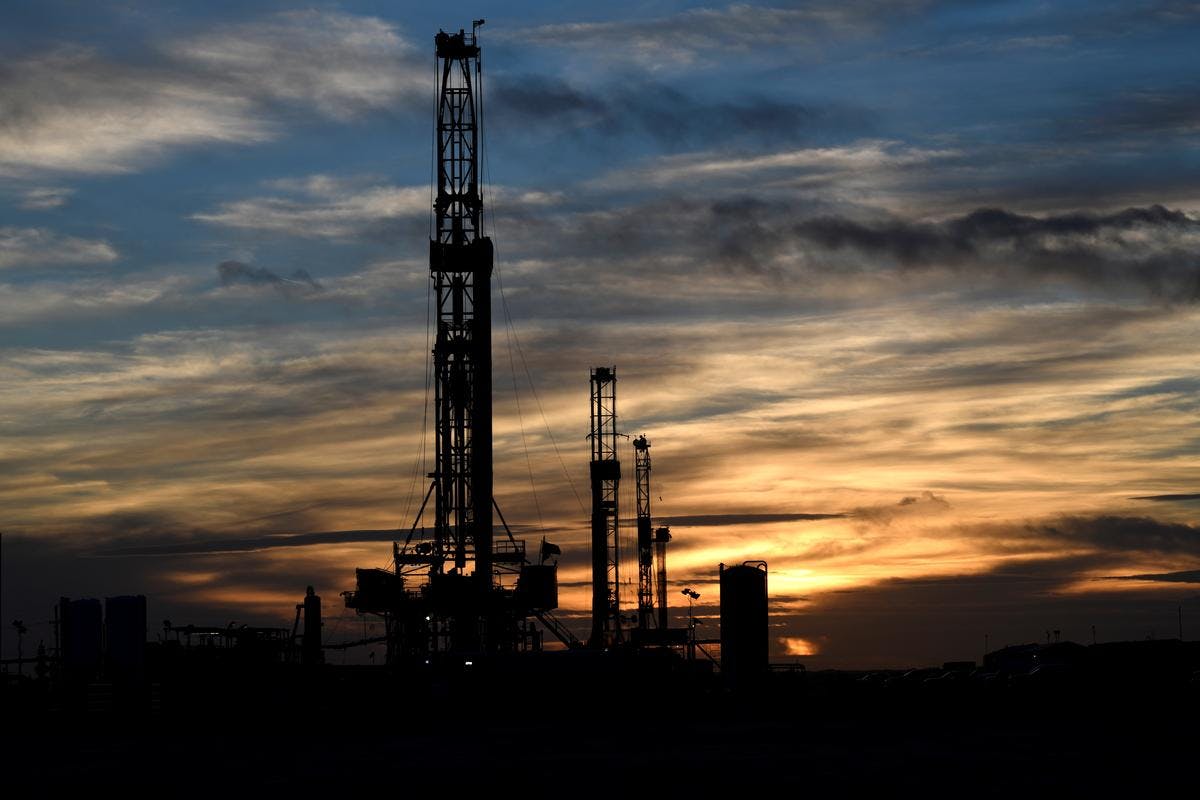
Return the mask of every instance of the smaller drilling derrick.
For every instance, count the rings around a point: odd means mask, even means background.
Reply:
[[[657,621],[654,617],[653,563],[653,542],[651,516],[650,475],[651,468],[650,443],[644,434],[633,440],[635,455],[635,471],[637,514],[638,604],[638,629],[644,631]]]
[[[592,629],[588,644],[591,648],[602,649],[622,642],[619,594],[619,522],[618,493],[621,470],[617,452],[616,367],[594,367],[591,372],[591,431],[589,435],[591,450],[590,472],[592,503],[591,526],[592,576]]]
[[[669,527],[661,526],[655,530],[654,536],[656,573],[656,582],[658,628],[665,633],[669,627],[669,611],[667,603],[667,576],[666,563],[667,543],[671,541],[672,536]]]

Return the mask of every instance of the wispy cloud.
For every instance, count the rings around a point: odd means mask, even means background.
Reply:
[[[138,64],[112,59],[93,49],[64,48],[15,63],[0,76],[0,107],[5,109],[6,124],[0,131],[0,173],[21,175],[44,170],[85,173],[114,173],[132,171],[179,148],[207,144],[253,144],[276,138],[282,133],[275,107],[282,104],[311,109],[339,120],[393,105],[415,88],[410,48],[391,25],[375,18],[320,11],[294,11],[165,42],[157,55]]]
[[[1141,285],[1157,296],[1190,302],[1200,301],[1200,221],[1184,212],[1156,206],[1100,215],[1085,213],[1033,217],[999,209],[983,209],[936,224],[899,221],[863,223],[835,217],[820,217],[798,223],[795,233],[803,239],[830,250],[855,249],[870,257],[882,257],[904,268],[959,267],[972,271],[1020,268],[1034,275],[1055,276],[1076,280],[1081,283],[1118,286]]]
[[[738,525],[770,524],[811,520],[836,519],[846,515],[838,513],[733,513],[731,514],[684,515],[664,517],[661,522],[665,524],[686,527],[714,527]]]
[[[338,120],[391,106],[406,94],[428,94],[428,77],[424,61],[391,23],[378,18],[311,9],[282,12],[256,21],[223,26],[195,36],[169,41],[163,48],[167,55],[199,76],[223,83],[251,98],[285,102],[311,108]]]
[[[423,240],[432,207],[429,187],[423,186],[398,186],[382,183],[375,177],[342,177],[318,174],[302,178],[272,180],[266,185],[278,194],[223,202],[214,210],[194,214],[191,218],[209,224],[297,237],[342,239],[365,236],[393,240],[403,237],[410,242]],[[488,189],[486,201],[504,208],[504,213],[519,215],[527,211],[551,206],[561,199],[556,193],[533,190],[512,190],[502,186],[493,186]]]
[[[112,263],[119,258],[117,251],[106,240],[95,240],[66,235],[44,228],[0,227],[0,269],[37,266],[96,265]]]
[[[208,143],[240,144],[266,141],[276,135],[269,120],[255,113],[253,100],[241,93],[176,72],[168,65],[136,67],[107,60],[92,50],[64,49],[25,61],[6,73],[0,88],[0,101],[9,111],[9,123],[0,130],[0,173],[21,175],[37,170],[104,174],[130,171],[176,148]]]
[[[754,94],[727,100],[717,100],[663,82],[623,80],[595,87],[543,75],[517,75],[498,78],[491,88],[489,111],[497,131],[520,130],[523,136],[538,132],[548,137],[590,137],[599,141],[642,136],[673,152],[687,148],[713,146],[775,145],[813,139],[820,135],[858,133],[870,127],[873,118],[868,110],[826,101],[805,102]]]
[[[1200,569],[1165,573],[1153,573],[1112,577],[1111,580],[1140,581],[1175,583],[1191,583],[1200,584]]]
[[[1074,40],[1070,34],[1050,34],[969,38],[951,42],[906,49],[896,52],[900,56],[928,58],[945,57],[966,57],[982,55],[1006,55],[1015,51],[1032,50],[1056,50],[1067,48]]]
[[[905,169],[959,156],[956,150],[919,148],[892,141],[866,140],[847,145],[805,148],[743,156],[714,153],[694,153],[660,158],[642,166],[618,171],[595,180],[596,185],[607,187],[638,185],[664,186],[697,182],[716,183],[732,180],[738,183],[770,177],[790,179],[794,188],[797,179],[813,183],[876,183]]]
[[[924,6],[924,2],[906,2],[902,0],[868,0],[842,3],[812,3],[796,8],[776,8],[739,4],[721,8],[698,8],[659,18],[597,22],[575,22],[498,32],[498,36],[550,46],[568,48],[604,58],[629,60],[652,69],[681,68],[721,56],[768,57],[773,53],[817,52],[832,39],[858,36],[880,29],[890,17]]]
[[[1085,106],[1061,121],[1058,133],[1064,138],[1073,137],[1120,139],[1142,138],[1160,144],[1172,137],[1192,137],[1200,132],[1200,88],[1193,84],[1176,88],[1162,89],[1127,90],[1088,98]]]
[[[44,280],[0,285],[0,328],[15,328],[35,322],[55,321],[70,318],[76,323],[86,319],[114,319],[134,309],[181,302],[187,290],[196,284],[194,278],[182,275],[164,275],[139,273],[119,276],[82,276],[69,280]]]
[[[1154,495],[1132,497],[1131,500],[1144,500],[1160,502],[1183,502],[1200,501],[1200,493],[1195,494],[1176,494]]]
[[[223,203],[216,210],[193,215],[194,219],[211,224],[305,237],[322,237],[341,238],[361,235],[372,230],[392,229],[406,221],[419,224],[427,221],[431,207],[428,187],[408,187],[365,185],[360,181],[345,180],[319,175],[302,180],[275,182],[274,187],[285,191],[286,195],[251,198]]]
[[[66,204],[71,196],[75,193],[74,189],[63,187],[36,187],[23,192],[19,205],[22,209],[31,210],[48,210],[61,207]]]
[[[232,259],[216,265],[222,286],[229,287],[235,286],[270,287],[289,297],[307,295],[323,291],[324,287],[310,276],[308,272],[302,269],[295,270],[290,277],[283,277],[264,267],[255,267]]]

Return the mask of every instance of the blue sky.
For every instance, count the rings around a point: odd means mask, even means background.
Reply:
[[[777,649],[844,665],[971,655],[979,630],[880,653],[840,621],[847,592],[869,607],[879,593],[935,585],[993,610],[1012,640],[1107,614],[1124,636],[1138,636],[1196,598],[1194,579],[1127,579],[1131,575],[1185,575],[1200,566],[1197,526],[1200,300],[1200,8],[1194,3],[863,2],[762,5],[515,3],[428,7],[389,3],[9,3],[0,35],[0,460],[0,527],[5,533],[5,606],[32,618],[57,594],[147,592],[178,615],[287,616],[291,587],[314,581],[332,596],[387,545],[370,541],[225,553],[211,543],[281,533],[390,528],[409,520],[421,446],[434,33],[483,17],[489,204],[505,297],[522,350],[510,365],[508,329],[496,330],[498,489],[509,517],[565,541],[564,574],[584,573],[586,531],[568,481],[583,475],[587,366],[618,363],[627,424],[652,435],[667,516],[727,515],[737,523],[679,529],[679,581],[706,581],[717,560],[766,556],[780,566]],[[12,564],[64,565],[64,586],[38,589],[10,576]],[[119,557],[169,543],[195,544],[200,565],[165,556]],[[754,514],[827,513],[844,516],[787,525]],[[1038,581],[1037,601],[1011,606],[1020,581]],[[913,607],[912,631],[927,625],[929,608]]]

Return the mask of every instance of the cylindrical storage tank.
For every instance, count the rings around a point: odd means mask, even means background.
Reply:
[[[762,561],[748,561],[741,565],[732,566],[720,565],[721,669],[726,678],[736,684],[751,681],[766,673],[768,666],[769,639],[768,628],[767,563]]]
[[[306,665],[315,665],[323,663],[322,638],[321,632],[322,620],[321,597],[315,594],[314,587],[308,586],[303,604],[304,622],[304,632],[302,640],[302,663]]]
[[[109,597],[105,599],[105,634],[108,675],[114,681],[125,683],[138,683],[144,678],[147,631],[147,608],[145,595]]]
[[[103,614],[100,600],[92,598],[73,600],[63,597],[60,601],[60,635],[62,664],[69,681],[86,681],[94,679],[101,670],[103,623]]]

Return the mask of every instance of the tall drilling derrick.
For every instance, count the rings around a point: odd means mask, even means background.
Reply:
[[[492,583],[492,437],[490,281],[493,265],[493,242],[482,233],[479,167],[478,93],[481,56],[473,26],[472,35],[438,33],[435,42],[439,69],[437,135],[438,186],[434,205],[435,237],[430,242],[430,269],[436,292],[436,337],[434,346],[436,467],[434,472],[435,526],[432,548],[432,572],[440,574],[451,561],[454,574],[465,575],[470,561],[479,590],[489,590]]]
[[[653,538],[652,534],[650,481],[651,462],[649,450],[651,442],[643,435],[633,440],[635,456],[635,471],[637,514],[638,606],[638,629],[644,631],[657,621],[654,616],[653,565]]]
[[[618,493],[621,470],[617,452],[616,367],[596,367],[591,370],[591,453],[590,472],[592,503],[591,524],[592,584],[592,628],[588,645],[600,649],[622,642],[622,637],[619,596],[619,522]]]
[[[480,154],[481,70],[477,31],[483,20],[477,20],[469,33],[437,33],[436,197],[433,208],[434,232],[429,244],[431,280],[436,293],[435,338],[432,356],[434,381],[435,461],[430,486],[406,540],[393,545],[394,572],[377,569],[357,569],[357,590],[345,593],[347,606],[364,613],[382,615],[387,625],[388,663],[437,664],[432,655],[513,652],[540,648],[541,635],[529,621],[533,616],[567,644],[573,637],[547,613],[557,606],[557,563],[532,564],[525,558],[525,543],[512,537],[493,542],[493,478],[490,278],[493,266],[493,246],[481,227]],[[430,498],[433,497],[433,529],[418,528]]]

